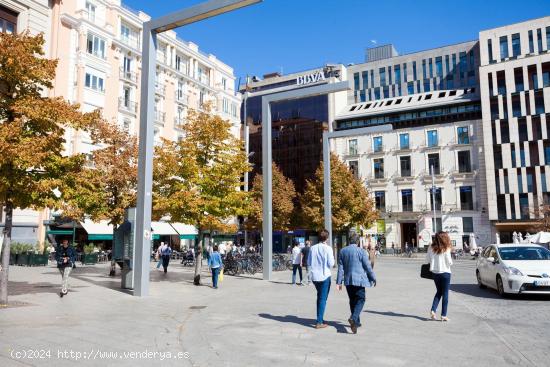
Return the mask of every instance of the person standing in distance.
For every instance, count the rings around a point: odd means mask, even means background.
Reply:
[[[326,328],[327,324],[324,321],[324,314],[328,295],[330,291],[331,277],[331,268],[334,266],[335,262],[332,248],[327,243],[330,233],[324,228],[319,235],[319,243],[310,248],[307,264],[311,271],[311,277],[317,291],[317,316],[315,328],[317,329]]]
[[[305,240],[305,245],[302,249],[302,266],[305,270],[306,285],[309,285],[311,280],[311,273],[310,273],[307,261],[311,247],[311,241],[307,240],[306,242]]]
[[[76,252],[74,248],[69,245],[69,241],[65,238],[57,249],[56,254],[56,260],[58,269],[62,277],[61,291],[59,295],[61,297],[68,294],[69,281],[69,277],[74,265],[76,258]]]
[[[346,290],[348,295],[351,315],[348,320],[353,333],[357,334],[357,328],[361,326],[360,317],[365,301],[365,287],[376,286],[376,277],[372,269],[367,252],[359,246],[359,236],[355,233],[351,233],[348,246],[341,250],[338,257],[338,261],[337,286],[338,290],[342,290],[342,283],[346,286]]]
[[[449,287],[450,289],[452,259],[451,256],[451,250],[452,246],[449,236],[446,232],[438,232],[435,236],[432,244],[429,246],[426,258],[428,263],[430,264],[430,270],[433,274],[433,277],[436,288],[436,293],[433,299],[432,306],[430,313],[430,318],[435,321],[436,318],[436,313],[439,303],[442,297],[442,304],[441,321],[449,321],[447,315]]]
[[[293,247],[291,255],[293,269],[292,274],[292,285],[296,284],[296,272],[298,271],[300,279],[300,281],[297,285],[301,285],[303,280],[302,275],[302,266],[301,268],[302,260],[302,254],[301,250],[299,246],[299,242],[295,239],[293,245]]]
[[[223,267],[223,263],[221,255],[220,256],[218,245],[214,245],[213,247],[213,251],[210,256],[208,260],[208,266],[210,267],[212,274],[212,285],[214,289],[218,289],[218,279],[220,272],[221,271]]]

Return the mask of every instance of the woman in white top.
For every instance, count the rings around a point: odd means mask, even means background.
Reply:
[[[447,315],[448,299],[448,295],[450,286],[452,258],[451,257],[451,244],[449,236],[446,232],[440,232],[435,235],[434,241],[428,249],[427,256],[427,260],[430,265],[430,270],[433,274],[433,277],[437,292],[434,297],[430,314],[431,319],[436,320],[436,313],[439,303],[442,297],[442,304],[441,321],[448,321]]]

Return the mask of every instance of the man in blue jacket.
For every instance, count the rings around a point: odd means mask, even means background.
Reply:
[[[357,327],[361,326],[360,317],[365,301],[365,287],[376,286],[376,278],[371,266],[367,252],[362,249],[359,245],[359,236],[355,233],[351,233],[348,246],[341,250],[338,258],[337,289],[342,290],[342,282],[345,286],[348,294],[351,313],[349,320],[350,326],[353,333],[357,334]]]
[[[61,288],[60,297],[62,297],[68,293],[68,284],[69,276],[73,268],[74,264],[76,260],[76,252],[74,248],[69,245],[69,240],[63,239],[61,245],[57,247],[56,254],[56,258],[57,266],[61,274],[62,278],[62,284]]]

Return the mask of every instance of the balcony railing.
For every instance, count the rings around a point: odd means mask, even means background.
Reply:
[[[135,114],[137,114],[138,109],[138,105],[137,103],[130,100],[123,98],[125,97],[120,97],[119,100],[119,109]]]
[[[181,117],[175,117],[174,120],[174,126],[177,128],[181,128],[181,126],[185,123],[185,119]]]
[[[164,125],[166,117],[166,112],[160,111],[155,111],[155,123],[162,125]]]
[[[161,95],[165,95],[166,90],[166,86],[164,84],[160,83],[156,82],[158,83],[155,83],[155,91],[156,93]]]
[[[178,102],[187,105],[189,104],[189,95],[186,94],[181,91],[176,91],[175,94],[175,98],[176,102]]]
[[[381,155],[385,154],[386,150],[384,145],[383,144],[381,145],[373,146],[368,148],[367,153],[369,155]]]
[[[139,49],[140,47],[138,38],[134,37],[129,37],[122,35],[120,37],[120,41],[125,44],[135,49]]]
[[[120,78],[131,82],[133,83],[137,83],[138,78],[137,73],[130,71],[128,71],[121,67],[119,71]]]

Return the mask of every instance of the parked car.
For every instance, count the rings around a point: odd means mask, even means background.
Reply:
[[[541,246],[533,244],[493,244],[485,248],[477,260],[476,273],[478,285],[482,288],[488,287],[496,289],[501,296],[508,294],[533,293],[541,293],[550,294],[550,251]]]

